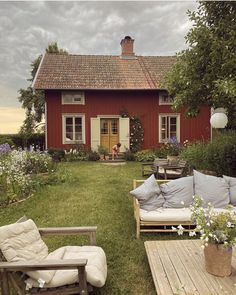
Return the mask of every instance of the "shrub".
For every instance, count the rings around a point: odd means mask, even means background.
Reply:
[[[101,155],[108,155],[108,148],[102,145],[99,145],[98,148],[98,153]]]
[[[135,159],[135,155],[131,150],[127,149],[126,150],[124,153],[124,159],[127,161],[134,161]]]
[[[154,151],[152,150],[146,149],[148,150],[144,150],[138,151],[135,155],[135,160],[140,162],[153,161],[156,157],[156,155]]]
[[[88,159],[88,154],[85,149],[85,146],[83,145],[76,145],[74,148],[69,150],[70,151],[65,151],[65,157],[66,161],[70,162],[75,161],[84,161]]]
[[[96,161],[100,159],[100,158],[99,154],[95,151],[90,151],[88,154],[88,160],[91,161]]]
[[[232,176],[236,176],[236,133],[233,131],[224,131],[226,132],[219,133],[217,137],[213,139],[213,141],[209,143],[200,142],[190,145],[184,150],[181,153],[180,157],[188,161],[188,163],[196,169],[207,170],[215,171],[219,176],[223,174]]]
[[[48,153],[52,158],[53,160],[57,162],[57,161],[61,161],[61,160],[65,159],[65,151],[61,149],[54,149],[50,148],[49,150],[48,148]]]

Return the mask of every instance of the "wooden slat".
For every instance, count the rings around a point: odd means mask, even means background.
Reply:
[[[166,275],[165,269],[164,269],[162,264],[157,250],[156,249],[156,242],[144,242],[149,262],[154,282],[157,292],[158,295],[161,295],[172,294],[172,290]]]
[[[214,276],[205,271],[203,252],[201,248],[201,242],[198,240],[173,240],[171,241],[151,241],[145,242],[145,247],[156,290],[158,295],[184,294],[193,295],[225,295],[223,294],[232,295],[236,295],[236,254],[233,250],[233,272],[231,276],[222,278]]]

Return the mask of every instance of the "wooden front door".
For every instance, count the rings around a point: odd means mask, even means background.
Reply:
[[[103,146],[105,146],[108,148],[109,152],[112,152],[112,147],[119,142],[119,119],[101,119],[101,125],[100,123],[101,128],[100,132],[101,136],[100,144]]]

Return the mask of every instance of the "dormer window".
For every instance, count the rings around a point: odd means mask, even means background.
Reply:
[[[68,104],[77,104],[84,105],[85,103],[85,99],[84,92],[80,91],[65,91],[67,92],[62,92],[62,103],[63,105]]]
[[[159,94],[159,105],[172,105],[173,103],[173,98],[169,96],[168,92],[166,91],[161,91]]]

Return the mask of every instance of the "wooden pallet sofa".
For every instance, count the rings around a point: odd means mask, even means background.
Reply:
[[[211,202],[216,211],[228,210],[224,208],[230,204],[236,207],[236,178],[226,176],[220,177],[211,176],[203,174],[197,171],[194,171],[194,175],[173,180],[156,180],[153,174],[146,180],[133,180],[133,190],[130,192],[133,197],[134,212],[134,216],[136,223],[136,237],[140,239],[140,234],[144,232],[173,232],[172,226],[176,227],[181,224],[184,228],[184,231],[189,231],[195,227],[191,219],[191,210],[189,208],[193,201],[193,195],[197,195],[203,198],[205,206],[210,202]],[[147,204],[145,198],[151,201],[151,205]],[[143,197],[143,193],[147,195]],[[154,193],[152,194],[151,189]]]

